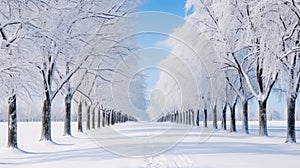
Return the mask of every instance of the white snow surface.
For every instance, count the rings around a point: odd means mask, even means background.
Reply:
[[[129,157],[123,156],[110,152],[100,145],[95,143],[87,134],[76,132],[76,123],[72,123],[72,129],[73,136],[62,136],[63,126],[63,122],[52,122],[52,133],[54,143],[50,142],[41,142],[39,139],[41,124],[40,122],[20,122],[18,126],[18,139],[20,151],[6,148],[7,132],[7,123],[0,123],[0,167],[11,168],[9,167],[44,168],[53,167],[58,168],[62,167],[67,168],[87,167],[94,168],[99,167],[104,168],[108,167],[115,168],[153,168],[177,168],[181,167],[186,168],[232,168],[236,167],[251,168],[270,167],[274,168],[291,167],[298,167],[300,155],[300,144],[285,144],[285,128],[286,122],[282,121],[273,121],[269,123],[269,137],[258,137],[257,122],[250,122],[250,135],[245,135],[240,131],[237,133],[231,133],[227,131],[217,130],[208,138],[204,142],[201,137],[204,130],[198,127],[194,127],[183,137],[182,141],[178,143],[173,147],[155,156],[135,157]],[[135,138],[145,138],[159,134],[163,134],[164,130],[169,129],[172,123],[128,123],[116,125],[112,127],[123,135]],[[110,137],[120,144],[129,150],[134,149],[135,144],[130,143],[123,141],[121,137],[116,141],[116,137]],[[299,121],[297,124],[297,134],[300,134]],[[172,135],[166,133],[166,139]],[[238,128],[242,124],[238,122]],[[108,136],[107,140],[110,140]]]

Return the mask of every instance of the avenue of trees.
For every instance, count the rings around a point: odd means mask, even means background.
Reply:
[[[222,120],[222,129],[226,129],[226,111],[230,111],[230,131],[236,131],[236,114],[237,104],[242,110],[243,131],[249,134],[248,117],[249,100],[256,101],[258,106],[259,136],[268,136],[267,122],[268,118],[267,113],[268,101],[272,92],[275,93],[285,94],[286,100],[287,131],[286,140],[287,143],[296,143],[296,137],[295,125],[296,115],[296,101],[299,94],[300,82],[300,46],[299,42],[300,38],[300,5],[299,1],[293,0],[187,0],[186,5],[186,15],[184,25],[176,30],[172,35],[182,40],[180,41],[169,38],[168,43],[174,53],[185,62],[185,64],[189,65],[197,79],[199,92],[197,100],[200,100],[200,105],[196,106],[189,104],[183,104],[179,101],[170,105],[167,104],[167,109],[159,120],[162,121],[182,122],[186,115],[196,115],[198,109],[203,113],[204,123],[206,127],[208,113],[212,118],[213,127],[217,129],[217,120]],[[157,83],[161,88],[166,88],[168,82],[166,78],[161,80]],[[172,64],[172,58],[166,58],[170,61],[166,64]],[[184,122],[188,122],[192,119],[185,119]],[[181,109],[176,106],[181,103]],[[169,90],[180,91],[175,88]],[[199,121],[198,118],[191,121]]]
[[[130,40],[122,43],[122,38],[130,32],[130,24],[125,25],[126,16],[137,6],[136,1],[128,0],[96,0],[78,1],[66,0],[62,1],[50,0],[43,1],[37,0],[0,0],[0,78],[1,98],[8,101],[8,147],[17,148],[17,100],[23,103],[42,102],[42,110],[41,114],[42,127],[40,140],[51,141],[51,118],[53,103],[56,97],[64,97],[64,135],[71,135],[71,114],[72,101],[77,104],[78,131],[82,131],[82,115],[86,114],[87,123],[86,129],[95,128],[96,120],[98,127],[136,119],[123,113],[111,105],[107,104],[111,95],[105,95],[105,88],[107,91],[113,73],[117,73],[113,68],[134,49]]]

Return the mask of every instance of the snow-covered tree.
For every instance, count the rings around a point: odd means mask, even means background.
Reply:
[[[300,47],[299,43],[300,39],[300,27],[299,23],[300,19],[299,15],[300,13],[300,9],[299,2],[292,0],[283,0],[274,4],[280,12],[277,16],[278,20],[275,20],[278,25],[279,31],[276,32],[278,37],[279,45],[278,46],[282,51],[276,55],[281,62],[283,67],[282,77],[281,77],[287,87],[287,133],[286,142],[291,143],[295,143],[296,141],[295,121],[296,117],[295,114],[296,104],[296,100],[299,94],[300,84],[300,66],[299,51]]]
[[[24,100],[30,99],[30,96],[36,94],[35,89],[37,89],[38,83],[33,83],[36,73],[30,69],[30,64],[29,60],[31,59],[30,51],[26,42],[26,36],[33,33],[31,30],[35,27],[32,23],[33,16],[32,11],[30,11],[32,3],[26,3],[22,1],[16,1],[0,1],[0,8],[1,12],[0,17],[0,40],[1,45],[0,50],[1,60],[0,71],[1,85],[5,94],[9,97],[8,100],[8,147],[17,148],[17,113],[16,109],[17,101],[17,97],[21,98]]]

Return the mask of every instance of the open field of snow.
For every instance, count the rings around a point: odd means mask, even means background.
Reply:
[[[87,166],[92,167],[119,167],[138,168],[149,167],[172,168],[182,167],[186,168],[191,167],[199,168],[254,167],[287,167],[298,167],[300,155],[300,144],[285,144],[285,122],[269,122],[269,137],[257,137],[257,122],[250,122],[251,134],[247,135],[240,133],[231,133],[219,130],[211,134],[209,129],[204,131],[200,128],[194,127],[184,136],[182,131],[183,127],[172,127],[171,124],[161,123],[129,123],[112,126],[115,133],[110,133],[111,129],[102,127],[101,131],[92,131],[88,133],[94,137],[90,138],[87,134],[79,133],[73,129],[73,137],[66,137],[62,136],[63,128],[63,123],[58,122],[54,122],[52,130],[54,143],[39,141],[41,123],[19,123],[18,127],[19,139],[19,146],[22,151],[14,151],[5,147],[6,143],[6,135],[7,123],[0,123],[0,167],[24,167],[28,168],[35,167],[70,167],[74,168]],[[143,150],[147,155],[147,150],[159,151],[160,153],[154,156],[139,156],[144,153],[137,150]],[[300,134],[299,122],[297,124],[297,134]],[[210,135],[207,139],[203,138],[206,132]],[[172,148],[166,148],[164,144],[169,144]],[[73,123],[73,128],[76,128],[76,123]],[[98,138],[103,138],[100,144]],[[176,131],[167,131],[171,128]],[[176,142],[181,139],[183,140],[177,144]],[[160,146],[162,150],[157,150]],[[155,137],[160,134],[159,138]],[[123,156],[127,154],[131,156]]]

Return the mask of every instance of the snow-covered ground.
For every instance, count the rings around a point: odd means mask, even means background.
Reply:
[[[19,139],[19,146],[22,151],[16,151],[6,148],[7,123],[0,123],[0,167],[24,167],[28,168],[35,167],[39,168],[54,167],[74,168],[79,167],[125,167],[132,168],[155,167],[159,168],[170,167],[176,168],[179,167],[212,168],[241,167],[245,168],[262,167],[298,167],[300,156],[300,144],[285,144],[285,122],[269,122],[269,137],[257,137],[257,122],[250,122],[251,134],[247,135],[240,133],[231,133],[219,130],[211,134],[209,129],[204,131],[200,128],[194,127],[184,136],[183,136],[186,131],[185,127],[174,127],[170,124],[162,123],[128,123],[113,126],[113,129],[103,128],[101,130],[89,132],[89,135],[77,132],[74,128],[76,128],[76,123],[73,123],[73,137],[62,137],[63,124],[59,122],[54,122],[52,129],[54,143],[38,141],[39,139],[41,123],[19,123],[18,127]],[[156,156],[146,156],[142,157],[143,152],[148,155],[148,150],[159,152]],[[297,134],[300,135],[299,123],[297,123]],[[176,142],[181,139],[183,140],[177,144]],[[137,150],[145,150],[142,152]]]

